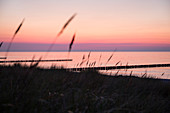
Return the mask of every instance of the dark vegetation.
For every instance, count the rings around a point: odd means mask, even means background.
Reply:
[[[100,74],[96,71],[72,72],[67,71],[62,69],[56,69],[55,67],[51,67],[51,69],[43,69],[32,66],[23,66],[16,64],[12,66],[0,66],[0,109],[1,113],[170,113],[170,80],[166,80],[150,78],[145,77],[141,78],[133,76],[109,76]]]

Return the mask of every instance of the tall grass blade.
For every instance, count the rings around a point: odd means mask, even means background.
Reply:
[[[35,63],[30,65],[30,69],[36,68],[40,62],[42,58],[41,56],[38,61],[38,62]]]
[[[82,63],[81,61],[80,66],[84,63],[86,62],[85,57],[85,55],[83,55],[82,59]]]
[[[92,66],[95,66],[96,65],[96,61],[95,60],[92,64]]]
[[[3,42],[1,42],[0,44],[0,48],[2,46]]]
[[[115,76],[118,76],[118,74],[120,70],[120,68],[115,74]]]
[[[7,57],[8,55],[8,53],[10,49],[12,43],[16,35],[19,31],[25,20],[25,18],[24,18],[18,27],[13,36],[8,46],[5,56]]]
[[[61,30],[58,34],[57,36],[59,37],[63,32],[64,30],[73,19],[77,14],[75,14],[77,13],[73,14],[69,20],[65,23]]]
[[[125,68],[125,72],[127,72],[127,70],[129,69]],[[126,68],[128,66],[128,62],[127,61]]]
[[[13,36],[13,39],[18,32],[23,24],[23,23],[25,20],[25,18],[24,18],[18,27]]]
[[[144,74],[143,73],[142,78],[145,78],[147,75],[147,69]]]
[[[106,63],[106,64],[110,61],[113,56],[113,52],[110,57],[108,59]]]
[[[88,55],[86,66],[88,65],[90,56],[91,54],[91,50]]]
[[[99,60],[99,64],[101,59],[102,55],[102,54],[100,54]]]
[[[88,60],[90,58],[91,52],[91,50],[88,55]]]
[[[162,76],[166,73],[165,72],[160,75]]]
[[[85,61],[84,59],[80,64],[81,67],[82,65]]]
[[[116,48],[108,59],[105,65],[107,65],[107,64],[111,59],[113,57],[114,53],[117,49]]]
[[[133,71],[131,71],[129,76],[132,76]]]
[[[115,65],[116,66],[122,61],[118,61]]]
[[[74,43],[75,38],[76,34],[74,33],[72,40],[69,46],[69,53],[71,51],[73,43]]]
[[[35,58],[35,55],[33,55],[32,60],[36,59]],[[33,63],[32,61],[30,64],[30,68],[33,64]]]
[[[83,55],[82,60],[86,59],[85,58],[85,55]]]
[[[89,60],[87,60],[86,66],[88,66]]]
[[[49,47],[45,55],[46,57],[48,53],[50,50],[51,50],[55,43],[58,37],[62,34],[64,30],[73,19],[77,14],[75,13],[64,25],[60,32],[58,33],[56,37],[52,43]]]

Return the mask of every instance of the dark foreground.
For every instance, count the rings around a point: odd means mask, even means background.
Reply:
[[[61,69],[43,69],[35,68],[23,67],[18,65],[4,67],[0,65],[0,109],[1,113],[170,113],[170,80],[165,80],[148,78],[146,77],[142,78],[131,76],[108,76],[97,73],[99,72],[94,72],[90,71],[78,73],[72,72],[67,72]]]

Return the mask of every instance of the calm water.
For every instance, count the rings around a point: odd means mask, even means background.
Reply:
[[[128,65],[135,64],[153,64],[170,63],[170,52],[91,52],[90,57],[90,62],[92,62],[96,61],[96,65],[94,66],[105,66],[105,65],[109,66],[114,66],[118,61],[122,62],[117,65],[126,65],[128,62]],[[34,55],[36,57],[33,59],[39,59],[42,55],[43,59],[67,59],[68,57],[68,53],[66,52],[49,52],[47,56],[45,57],[44,58],[45,52],[10,52],[8,55],[8,60],[19,60],[24,59],[22,60],[31,59],[32,59]],[[148,76],[152,76],[161,78],[170,79],[170,67],[164,67],[162,68],[153,68],[135,69],[129,69],[128,71],[122,70],[118,73],[123,74],[131,74],[129,73],[133,70],[133,73],[139,76],[141,76],[145,73],[147,73]],[[44,62],[40,63],[40,66],[43,67],[49,67],[52,65],[68,67],[77,67],[77,64],[81,62],[84,55],[86,59],[89,53],[90,52],[71,52],[69,56],[70,59],[73,59],[73,61],[69,62]],[[114,71],[113,70],[111,71],[101,71],[104,73],[110,74],[114,75],[117,71],[118,70]],[[113,56],[110,61],[106,64],[107,61],[111,54],[113,54]],[[0,56],[4,56],[5,52],[0,52]],[[85,63],[81,65],[81,67],[86,66],[86,63]],[[28,64],[29,66],[29,63],[25,63]],[[163,75],[163,76],[160,75],[164,74]]]

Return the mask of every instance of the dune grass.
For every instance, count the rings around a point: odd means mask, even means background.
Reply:
[[[57,39],[64,31],[69,24],[75,17],[77,14],[76,13],[72,15],[69,19],[68,21],[67,19],[67,21],[64,25],[60,31],[57,35],[56,37],[47,50],[47,51],[45,55],[46,57],[49,51],[50,52],[54,45]],[[71,41],[72,44],[70,44],[72,47],[73,42],[74,42],[75,34],[73,36],[72,43]],[[69,46],[69,51],[71,51],[71,46],[70,48]]]
[[[53,67],[51,69],[31,68],[27,66],[23,66],[16,64],[12,66],[0,66],[0,108],[2,113],[114,113],[166,113],[170,112],[169,105],[170,107],[170,80],[165,80],[149,78],[141,78],[133,76],[109,76],[101,74],[96,71],[86,71],[78,73],[76,72],[69,72],[65,70]]]
[[[72,38],[71,43],[69,45],[69,51],[67,52],[70,52],[72,48],[73,43],[74,43],[76,33],[75,35],[75,32]]]
[[[19,31],[23,24],[25,20],[25,18],[24,18],[18,27],[13,35],[13,37],[12,37],[8,46],[7,49],[5,56],[6,58],[8,55],[8,53],[10,49],[14,39],[15,39],[15,37]]]

